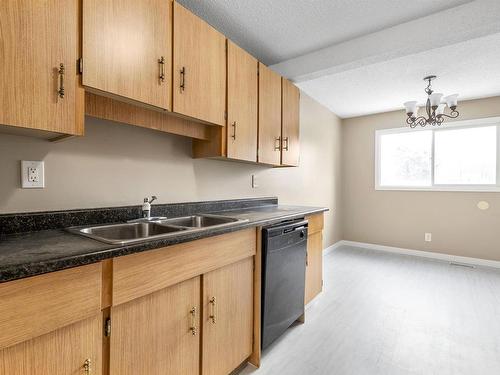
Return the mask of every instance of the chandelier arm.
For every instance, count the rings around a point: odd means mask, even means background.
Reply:
[[[422,126],[420,127],[425,127],[427,125],[428,121],[428,120],[423,117],[421,117],[418,122],[418,125]]]
[[[414,122],[419,122],[419,123],[423,121],[426,122],[427,122],[427,120],[424,116],[420,116],[416,118],[415,118]]]
[[[424,127],[427,122],[427,121],[424,116],[420,116],[416,118],[414,117],[408,117],[406,121],[410,128],[414,128],[419,125]]]
[[[450,115],[445,114],[441,114],[440,116],[450,118],[457,118],[459,116],[459,112],[455,110],[453,111],[451,111]]]
[[[416,118],[408,118],[407,121],[411,128],[415,128],[417,125],[424,126],[427,124],[427,120],[425,117],[421,116],[420,116]]]

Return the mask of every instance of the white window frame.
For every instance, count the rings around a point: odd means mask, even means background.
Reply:
[[[464,192],[500,192],[500,117],[486,118],[445,123],[439,127],[428,126],[412,129],[408,127],[402,128],[383,129],[375,131],[375,190],[388,191],[441,191]],[[497,146],[496,179],[496,184],[486,185],[476,185],[454,184],[449,185],[439,184],[434,184],[434,170],[435,166],[434,157],[434,140],[436,132],[446,131],[459,128],[470,128],[477,127],[494,126],[495,124],[497,128]],[[380,167],[381,151],[380,147],[381,145],[380,139],[382,135],[411,132],[420,131],[427,131],[432,130],[431,181],[432,185],[423,187],[407,186],[380,186],[381,169]]]

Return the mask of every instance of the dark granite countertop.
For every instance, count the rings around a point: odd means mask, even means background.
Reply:
[[[211,213],[245,219],[249,221],[234,226],[208,229],[184,233],[162,239],[127,245],[110,245],[88,238],[69,233],[63,229],[48,229],[23,233],[17,233],[2,235],[0,242],[0,283],[26,277],[88,264],[115,257],[150,250],[175,244],[258,226],[266,226],[283,220],[297,218],[310,214],[326,211],[326,208],[314,207],[278,205],[276,200],[271,205],[267,199],[260,202],[256,201],[254,206],[240,205],[244,208],[236,208],[236,204],[218,206],[210,205],[211,211],[200,210],[204,213]],[[183,216],[184,211],[177,214],[168,217]],[[221,211],[215,208],[223,208]]]

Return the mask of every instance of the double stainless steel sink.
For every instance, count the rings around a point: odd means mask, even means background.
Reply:
[[[196,215],[167,219],[163,218],[141,219],[131,222],[106,225],[89,226],[85,226],[66,228],[69,232],[94,239],[105,243],[114,244],[129,244],[168,237],[180,234],[191,232],[236,225],[248,221],[247,219],[240,219],[217,215],[210,215]]]

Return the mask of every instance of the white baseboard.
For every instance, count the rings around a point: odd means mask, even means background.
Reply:
[[[332,252],[340,246],[344,245],[343,240],[341,240],[330,246],[324,249],[323,250],[323,256],[327,255]]]
[[[353,241],[341,240],[325,249],[323,254],[326,255],[332,252],[339,247],[344,245],[361,248],[392,253],[428,258],[468,265],[473,265],[497,268],[500,268],[500,261],[496,261],[477,258],[458,256],[447,254],[410,249],[374,244]]]

